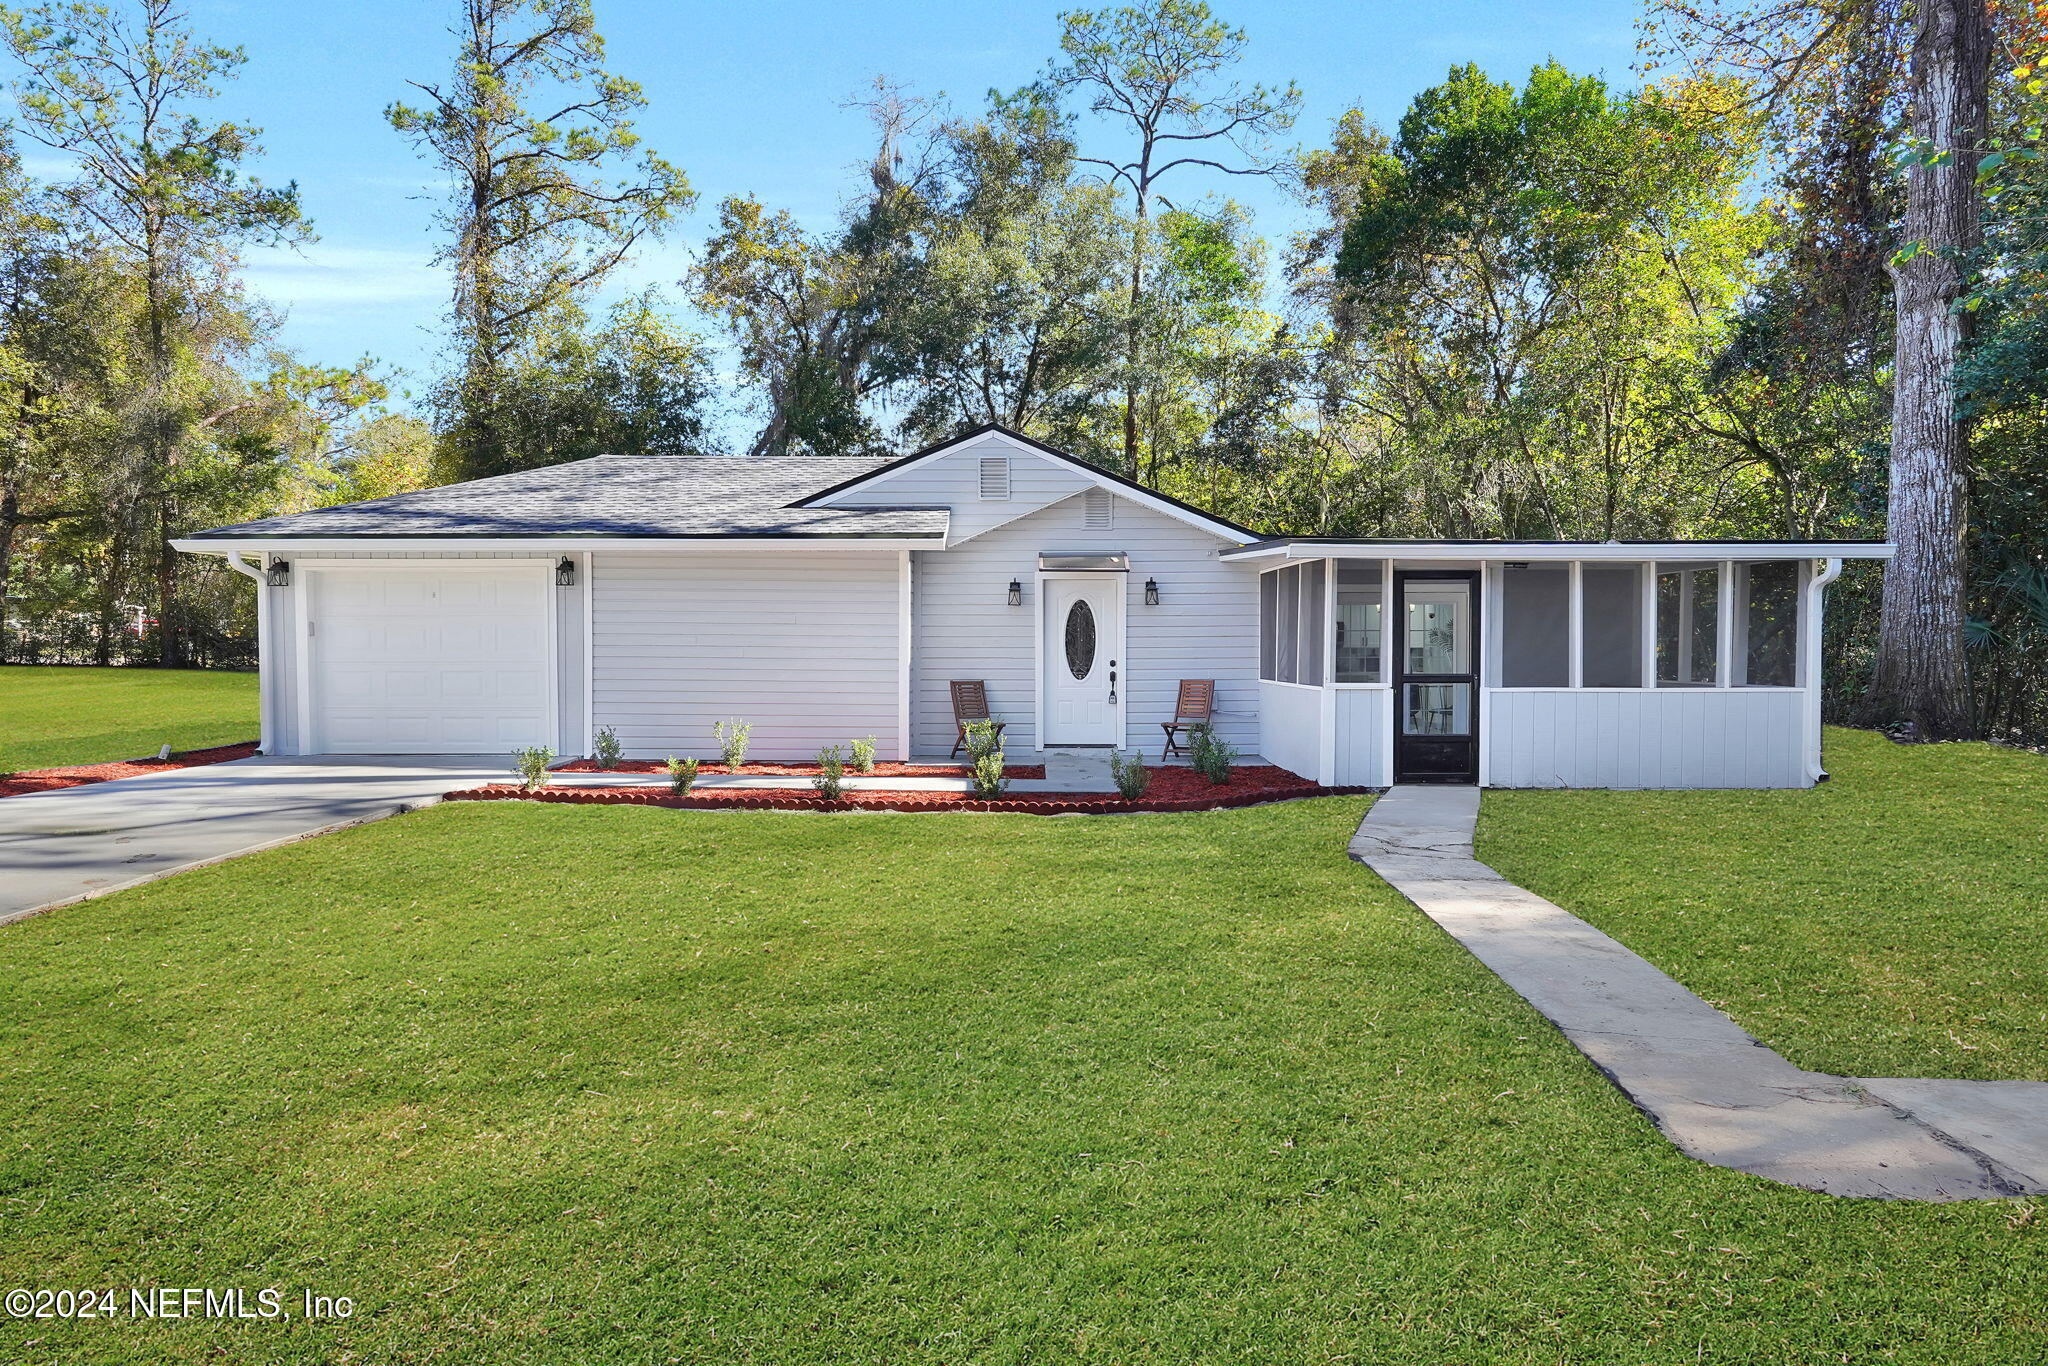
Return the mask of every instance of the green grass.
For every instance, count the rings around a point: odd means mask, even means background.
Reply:
[[[1556,901],[1622,940],[1804,1067],[1849,1075],[2048,1080],[2048,757],[1980,744],[1901,747],[1869,732],[1830,729],[1825,738],[1832,780],[1810,792],[1496,792],[1485,796],[1479,833],[1479,855],[1508,877]]]
[[[2048,1337],[2048,1218],[2032,1201],[1933,1206],[1833,1200],[1687,1161],[1501,982],[1342,853],[1363,803],[1339,798],[1207,815],[1071,818],[713,813],[513,804],[443,805],[0,928],[0,1285],[306,1287],[358,1301],[348,1323],[0,1323],[0,1359],[13,1362],[898,1363],[1998,1363],[2039,1360]]]
[[[93,764],[154,756],[165,742],[178,751],[256,740],[259,727],[256,674],[223,671],[0,665],[0,773],[81,764]]]

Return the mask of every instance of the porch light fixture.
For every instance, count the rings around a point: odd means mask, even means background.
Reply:
[[[290,566],[287,560],[274,557],[269,563],[266,570],[266,581],[269,586],[280,588],[290,586]]]
[[[555,568],[555,584],[560,587],[572,587],[576,582],[576,567],[574,561],[569,557],[563,556]]]
[[[1155,578],[1148,577],[1144,585],[1144,605],[1149,606],[1158,606],[1160,601],[1159,586]]]
[[[1007,599],[1008,605],[1013,607],[1022,605],[1023,593],[1021,582],[1017,579],[1013,578],[1009,583],[1007,591]]]

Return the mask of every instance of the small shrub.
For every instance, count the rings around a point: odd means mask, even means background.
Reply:
[[[549,766],[556,757],[556,752],[549,746],[529,746],[512,751],[523,790],[531,792],[545,787],[550,777]]]
[[[817,755],[818,773],[812,780],[813,786],[824,799],[834,801],[842,799],[844,795],[845,756],[841,746],[834,744],[822,748]]]
[[[1225,785],[1230,781],[1233,763],[1240,757],[1240,752],[1217,736],[1211,723],[1204,721],[1190,730],[1188,749],[1191,767],[1208,778],[1214,785]]]
[[[677,795],[685,795],[691,790],[698,776],[699,760],[694,756],[680,759],[669,755],[665,765],[672,792]]]
[[[871,736],[851,742],[850,766],[854,772],[865,775],[874,773],[877,745],[876,737]]]
[[[608,771],[617,768],[623,756],[623,751],[613,727],[607,726],[597,731],[593,745],[595,761],[600,769]]]
[[[714,723],[714,733],[720,745],[724,763],[729,771],[735,771],[744,765],[750,739],[751,723],[742,720],[732,719]]]
[[[1135,801],[1143,797],[1152,779],[1151,771],[1145,766],[1141,751],[1132,751],[1127,757],[1123,752],[1112,750],[1110,757],[1112,776],[1118,791],[1125,800]]]
[[[985,799],[1000,797],[1007,788],[1008,780],[1004,774],[1004,753],[1001,747],[1001,732],[996,719],[969,721],[965,726],[966,746],[969,757],[969,776],[976,796]]]

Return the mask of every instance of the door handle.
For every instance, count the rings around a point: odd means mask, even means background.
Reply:
[[[1108,704],[1114,705],[1117,701],[1116,684],[1116,660],[1110,660]]]

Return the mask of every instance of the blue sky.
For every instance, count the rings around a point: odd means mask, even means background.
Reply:
[[[650,103],[638,124],[648,143],[687,171],[702,199],[668,241],[643,254],[622,284],[676,281],[724,196],[748,192],[819,224],[830,220],[870,147],[863,114],[843,106],[878,75],[972,106],[990,86],[1015,87],[1039,73],[1056,47],[1060,3],[827,2],[684,4],[669,0],[595,0],[613,69],[643,84]],[[264,177],[297,180],[320,239],[295,253],[260,252],[251,260],[251,283],[287,313],[286,339],[312,359],[339,364],[365,352],[406,370],[416,392],[432,373],[446,280],[433,264],[432,189],[423,165],[381,114],[411,78],[437,79],[450,64],[452,0],[357,0],[345,6],[282,0],[194,0],[189,13],[201,34],[245,48],[249,61],[218,103],[221,111],[264,127]],[[1221,16],[1251,31],[1247,78],[1300,84],[1306,100],[1293,140],[1321,142],[1333,118],[1355,104],[1390,127],[1415,93],[1464,60],[1516,79],[1548,57],[1631,85],[1636,0],[1563,0],[1325,3],[1211,0]],[[1177,193],[1229,192],[1253,207],[1263,233],[1276,241],[1297,223],[1297,211],[1258,180],[1189,177]]]

